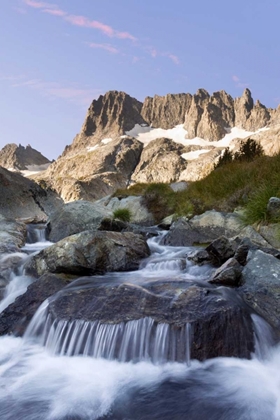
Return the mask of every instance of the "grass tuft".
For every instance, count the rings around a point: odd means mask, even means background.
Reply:
[[[124,222],[130,222],[130,221],[132,217],[131,211],[127,208],[118,208],[120,209],[116,209],[113,213],[113,218],[116,219],[120,220]]]

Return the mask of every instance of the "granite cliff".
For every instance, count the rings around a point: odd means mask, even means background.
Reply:
[[[118,188],[124,188],[132,182],[171,182],[181,180],[190,181],[199,179],[207,175],[213,168],[215,162],[226,146],[238,148],[242,138],[252,137],[264,145],[265,152],[269,154],[278,149],[280,122],[280,106],[276,110],[267,108],[258,101],[254,102],[250,90],[246,88],[241,97],[234,99],[224,91],[214,92],[211,96],[205,89],[200,89],[193,95],[186,93],[162,96],[148,97],[142,103],[123,92],[111,91],[93,101],[89,108],[80,133],[75,138],[72,144],[66,147],[61,156],[42,174],[35,176],[35,179],[43,179],[67,201],[79,199],[94,200],[112,193]]]

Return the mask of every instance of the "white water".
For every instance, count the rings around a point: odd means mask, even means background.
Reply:
[[[218,358],[201,363],[192,360],[189,367],[188,344],[189,330],[187,325],[182,340],[185,344],[186,356],[184,363],[166,362],[168,353],[172,350],[166,348],[167,336],[171,331],[167,324],[155,324],[151,318],[114,325],[80,321],[53,321],[46,319],[46,301],[37,312],[24,338],[0,337],[0,420],[95,420],[99,419],[130,420],[280,420],[280,347],[272,348],[271,331],[267,324],[258,316],[252,315],[255,328],[256,354],[252,361],[232,358]],[[124,281],[154,281],[172,276],[177,280],[206,279],[212,270],[210,266],[196,267],[185,259],[191,249],[159,246],[157,238],[149,241],[153,255],[143,262],[139,272],[122,274]],[[154,327],[156,339],[152,340],[149,333]],[[122,340],[116,347],[117,336]],[[40,340],[39,345],[34,339],[37,335]]]
[[[31,230],[28,231],[27,239],[28,241],[37,240],[41,242],[30,243],[26,243],[22,250],[27,252],[7,254],[1,256],[0,261],[1,266],[6,263],[7,266],[8,261],[17,258],[19,261],[18,265],[15,271],[13,269],[13,265],[11,264],[11,268],[7,276],[7,283],[2,301],[0,301],[0,313],[8,307],[12,303],[16,300],[16,298],[26,292],[27,288],[34,280],[34,278],[29,276],[25,275],[24,269],[24,265],[28,258],[29,258],[28,254],[36,253],[45,248],[53,244],[46,240],[45,226],[40,224],[37,230],[36,225],[32,225]]]

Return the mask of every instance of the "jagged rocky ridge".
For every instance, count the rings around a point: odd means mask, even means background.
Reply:
[[[21,171],[29,170],[35,167],[39,167],[44,166],[45,170],[51,162],[39,152],[28,145],[25,147],[19,144],[19,146],[13,143],[11,143],[4,146],[0,152],[0,166],[10,170]]]
[[[72,144],[66,147],[62,155],[48,169],[45,173],[34,178],[43,179],[62,196],[65,201],[72,201],[78,199],[94,200],[112,193],[118,188],[124,188],[131,182],[169,182],[181,180],[192,181],[206,176],[212,169],[215,162],[226,146],[215,144],[234,128],[243,129],[243,139],[247,135],[262,143],[267,154],[272,153],[279,148],[277,143],[280,127],[280,106],[276,110],[267,108],[258,101],[254,103],[250,90],[246,89],[241,97],[234,99],[224,91],[214,92],[212,96],[205,89],[199,89],[196,94],[169,94],[163,97],[157,95],[153,98],[148,97],[142,103],[123,92],[111,91],[93,101],[89,109],[80,133],[76,136]],[[237,139],[231,143],[237,148],[241,141]],[[174,135],[174,127],[181,132],[179,136]],[[188,153],[197,151],[195,160]],[[266,127],[261,133],[257,130]],[[203,141],[195,140],[199,136]],[[147,134],[141,137],[140,132]],[[160,134],[156,137],[157,129]]]

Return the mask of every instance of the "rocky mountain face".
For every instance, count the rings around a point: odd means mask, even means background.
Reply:
[[[145,100],[142,107],[141,114],[145,122],[151,126],[155,128],[160,128],[167,129],[172,128],[177,125],[184,123],[186,114],[189,110],[191,105],[192,99],[192,95],[188,93],[186,94],[168,94],[162,97],[157,95],[154,96],[154,98],[148,97]]]
[[[19,146],[13,143],[6,145],[0,152],[0,166],[1,166],[7,169],[12,169],[18,171],[27,170],[31,167],[45,165],[52,163],[39,152],[28,145],[25,147],[19,144]]]
[[[170,182],[182,180],[189,181],[200,179],[208,174],[224,148],[212,143],[219,141],[234,128],[247,130],[249,135],[264,127],[269,127],[270,130],[255,134],[257,141],[266,143],[265,151],[271,149],[271,145],[264,133],[274,133],[273,140],[274,144],[279,132],[277,124],[280,124],[280,106],[275,110],[267,108],[258,101],[254,103],[250,90],[246,89],[241,97],[234,99],[224,91],[214,92],[211,96],[205,89],[200,89],[193,95],[187,93],[162,96],[148,97],[142,103],[123,92],[111,91],[93,101],[88,111],[80,133],[76,136],[72,144],[66,147],[62,155],[48,169],[44,174],[36,175],[34,179],[43,179],[67,201],[72,201],[77,199],[96,200],[114,192],[118,188],[124,188],[131,182]],[[182,138],[173,137],[170,133],[174,127],[180,127]],[[146,141],[139,133],[150,135],[157,128],[161,134],[157,137],[148,137]],[[234,144],[237,148],[241,140],[236,140]],[[203,139],[202,144],[196,137]],[[194,153],[191,158],[189,151]]]

